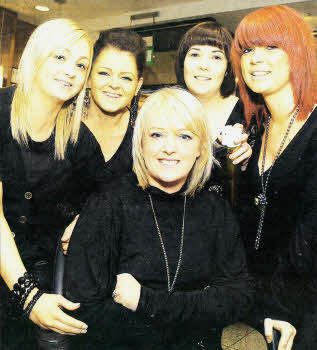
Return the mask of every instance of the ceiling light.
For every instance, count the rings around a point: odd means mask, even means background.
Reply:
[[[37,5],[39,6],[35,6],[35,9],[39,11],[46,12],[50,11],[50,9],[48,7],[44,6],[43,6]]]

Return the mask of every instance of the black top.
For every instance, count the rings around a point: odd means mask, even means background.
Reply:
[[[93,334],[95,322],[98,334],[105,333],[105,342],[115,348],[120,345],[127,349],[137,342],[139,332],[147,332],[146,343],[155,342],[156,336],[158,344],[187,342],[198,332],[201,336],[207,333],[208,328],[225,326],[239,320],[251,306],[252,296],[252,287],[245,265],[244,253],[239,236],[239,230],[228,204],[206,190],[192,198],[187,197],[182,263],[173,294],[167,292],[166,268],[149,200],[148,194],[137,185],[136,177],[132,174],[111,185],[112,189],[92,200],[86,205],[74,231],[68,251],[67,278],[67,295],[70,300],[81,301],[81,306],[78,317],[87,321],[89,325],[89,333]],[[173,279],[179,255],[179,246],[182,223],[184,199],[180,192],[169,195],[156,188],[149,188],[168,257],[172,279]],[[111,301],[111,293],[115,284],[115,274],[123,272],[131,273],[142,285],[140,301],[136,314]],[[102,321],[105,332],[100,331]],[[120,324],[119,331],[113,324]],[[130,328],[125,332],[122,327]]]
[[[216,193],[231,202],[231,183],[233,176],[233,169],[231,163],[232,161],[227,159],[227,152],[228,148],[224,146],[217,142],[215,142],[214,152],[214,156],[220,165],[214,164],[211,174],[211,176],[205,187],[208,190]],[[238,101],[235,106],[230,115],[225,125],[233,125],[239,123],[245,126],[245,122],[243,108],[240,101]],[[239,170],[239,166],[235,166],[234,169],[237,173]]]
[[[265,288],[269,294],[273,308],[269,307],[265,311],[283,319],[286,311],[295,312],[298,319],[300,314],[296,308],[301,307],[308,299],[303,295],[311,292],[311,284],[315,278],[316,271],[314,255],[316,251],[317,201],[317,111],[316,108],[308,119],[284,150],[275,163],[269,181],[267,195],[268,205],[266,209],[261,241],[259,249],[255,251],[254,244],[259,220],[260,210],[255,204],[254,198],[262,191],[258,163],[261,145],[261,135],[259,135],[246,171],[247,185],[242,202],[239,206],[241,217],[241,227],[247,250],[247,256],[250,271],[254,274],[259,282],[260,288]]]
[[[30,259],[34,261],[44,258],[53,259],[58,238],[80,209],[89,194],[97,189],[107,178],[104,161],[100,147],[87,127],[82,122],[77,144],[68,143],[64,160],[55,160],[54,155],[54,133],[45,142],[35,142],[30,140],[28,147],[20,146],[12,137],[10,125],[10,108],[15,88],[0,89],[0,179],[3,185],[3,203],[4,215],[11,229],[15,235],[15,240],[22,258],[25,263]],[[79,179],[84,179],[84,187],[79,187]]]

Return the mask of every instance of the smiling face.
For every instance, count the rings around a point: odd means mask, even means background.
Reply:
[[[138,77],[138,72],[135,58],[132,53],[126,51],[122,51],[110,46],[102,50],[95,61],[92,70],[89,81],[91,89],[92,102],[100,109],[105,112],[115,113],[120,111],[130,105],[132,99],[138,92],[144,79]]]
[[[155,113],[152,113],[146,117],[148,118],[148,126],[144,133],[142,139],[142,147],[143,155],[148,174],[149,184],[159,188],[166,192],[171,193],[178,191],[182,187],[195,163],[196,159],[200,156],[200,141],[198,137],[189,130],[180,119],[173,120],[173,126],[164,118],[156,118]]]
[[[285,51],[279,48],[271,46],[265,47],[256,47],[245,49],[241,57],[241,71],[245,82],[250,89],[255,92],[263,95],[264,97],[279,92],[289,90],[291,87],[289,58]]]
[[[35,76],[32,88],[38,91],[43,99],[52,99],[64,102],[75,96],[82,88],[85,81],[89,65],[90,49],[88,42],[84,39],[78,41],[68,48],[60,47],[54,50],[45,60]]]
[[[227,60],[224,51],[217,47],[205,45],[193,45],[188,51],[185,57],[184,66],[184,80],[189,91],[198,98],[201,97],[205,98],[212,97],[216,95],[220,95],[220,90],[225,74],[227,67]]]

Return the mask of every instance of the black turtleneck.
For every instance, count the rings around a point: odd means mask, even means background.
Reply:
[[[91,199],[84,209],[72,236],[68,254],[67,280],[68,298],[82,302],[82,312],[79,317],[86,317],[89,326],[94,323],[86,316],[91,304],[100,304],[94,311],[94,317],[99,312],[108,317],[103,317],[108,341],[115,332],[107,322],[113,322],[113,313],[116,311],[124,324],[129,319],[139,319],[137,324],[144,323],[160,338],[159,344],[173,336],[173,344],[184,340],[184,331],[190,340],[192,331],[199,329],[201,335],[212,327],[222,327],[239,320],[252,304],[252,285],[246,271],[244,253],[239,236],[238,227],[228,204],[206,190],[192,198],[187,196],[184,232],[184,243],[182,259],[179,273],[173,294],[167,293],[167,282],[166,267],[148,195],[150,192],[168,258],[171,274],[173,280],[178,260],[184,204],[184,196],[182,191],[172,194],[168,194],[156,188],[150,188],[144,191],[138,186],[134,175],[130,175],[113,184],[109,190],[97,198]],[[131,274],[142,284],[140,300],[136,314],[120,306],[112,302],[111,295],[116,281],[115,274],[126,272]],[[125,337],[121,333],[119,337],[121,343]],[[130,335],[137,329],[129,329]],[[118,345],[114,340],[112,348]],[[100,321],[98,325],[100,332]]]

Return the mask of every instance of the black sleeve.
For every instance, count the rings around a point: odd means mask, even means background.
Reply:
[[[207,289],[188,292],[181,292],[177,291],[171,294],[167,292],[155,290],[142,286],[140,299],[137,311],[155,322],[163,323],[178,322],[188,322],[193,324],[197,323],[209,327],[223,327],[239,320],[249,311],[252,306],[254,289],[253,282],[249,276],[246,269],[245,253],[240,239],[238,226],[228,206],[225,209],[226,213],[222,228],[224,233],[222,242],[219,242],[221,248],[215,262],[218,267],[218,274],[216,278],[210,277],[214,281]]]
[[[317,274],[317,263],[316,259],[317,253],[317,240],[316,236],[317,216],[317,132],[314,132],[311,139],[309,142],[310,144],[307,150],[303,156],[304,160],[305,177],[302,180],[302,190],[298,199],[300,204],[300,208],[296,223],[295,232],[290,242],[290,246],[289,253],[291,262],[298,274]]]
[[[102,300],[112,292],[116,279],[116,265],[118,258],[117,242],[120,230],[120,222],[114,214],[114,205],[115,199],[109,200],[108,194],[92,195],[83,208],[73,232],[68,251],[66,264],[65,279],[66,293],[67,297],[74,301],[88,303]]]

